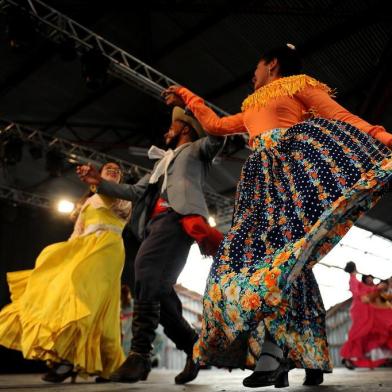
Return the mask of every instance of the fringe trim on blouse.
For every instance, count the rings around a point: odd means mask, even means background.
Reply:
[[[329,87],[325,84],[320,82],[313,78],[304,74],[300,75],[295,75],[281,78],[270,83],[260,88],[252,94],[250,95],[243,101],[241,109],[243,112],[251,108],[255,108],[265,107],[271,99],[275,99],[284,96],[291,96],[309,86],[317,87],[322,89],[332,96],[334,96],[334,90]]]

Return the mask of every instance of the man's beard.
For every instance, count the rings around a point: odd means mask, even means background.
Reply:
[[[169,143],[167,143],[165,142],[166,147],[169,148],[173,149],[176,148],[178,140],[178,137],[174,137],[176,138],[171,139]]]

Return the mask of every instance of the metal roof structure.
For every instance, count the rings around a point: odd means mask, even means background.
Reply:
[[[348,0],[287,0],[241,1],[205,0],[147,1],[142,4],[117,0],[100,3],[89,0],[45,0],[44,4],[56,11],[51,15],[40,0],[0,0],[0,118],[3,125],[11,122],[43,132],[54,140],[59,139],[117,158],[143,170],[131,172],[133,179],[152,166],[146,156],[146,148],[152,144],[162,145],[162,136],[170,122],[170,109],[159,100],[159,87],[175,81],[191,89],[225,112],[238,112],[242,101],[251,91],[251,78],[261,51],[286,42],[294,43],[304,55],[305,72],[337,89],[337,100],[352,111],[370,122],[382,124],[392,130],[391,75],[391,56],[392,20],[386,1]],[[13,164],[9,161],[1,166],[0,186],[52,198],[58,195],[80,196],[84,189],[74,174],[74,166],[68,160],[61,169],[61,177],[48,172],[45,156],[51,145],[40,152],[24,140],[22,158]],[[230,221],[230,208],[219,208],[231,202],[242,163],[248,154],[243,138],[235,136],[231,138],[211,171],[206,190],[213,195],[209,205],[219,209],[221,222]],[[392,239],[392,217],[386,211],[391,211],[392,201],[389,193],[375,209],[359,222],[360,226]],[[91,44],[90,52],[81,44],[75,46],[73,38],[66,31],[82,37]],[[96,53],[106,52],[118,62],[105,63]],[[63,34],[53,32],[44,21],[44,17],[63,30]],[[132,71],[124,78],[124,60]],[[20,6],[31,11],[28,16],[18,11]],[[148,79],[148,72],[154,84],[148,85],[140,76]],[[89,30],[101,38],[97,41],[92,35],[82,35]],[[110,70],[105,78],[99,71],[106,67]],[[94,80],[85,81],[92,73],[99,76]],[[61,20],[54,17],[57,12],[65,14]]]

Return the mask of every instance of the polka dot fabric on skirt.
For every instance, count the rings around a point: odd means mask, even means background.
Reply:
[[[363,132],[344,122],[315,118],[286,129],[275,129],[260,135],[254,141],[253,152],[244,164],[238,186],[232,225],[221,244],[210,271],[203,302],[204,308],[201,336],[194,349],[194,357],[201,362],[221,367],[254,369],[266,333],[282,347],[298,367],[331,369],[325,334],[325,315],[317,284],[310,269],[336,245],[358,218],[376,203],[392,175],[391,150]]]

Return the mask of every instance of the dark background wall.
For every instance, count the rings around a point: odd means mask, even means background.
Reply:
[[[52,210],[15,204],[0,199],[0,309],[10,302],[8,287],[6,277],[7,272],[33,268],[36,258],[45,246],[57,242],[65,241],[71,234],[73,225],[66,216],[63,216]],[[38,361],[25,361],[20,353],[0,346],[0,373],[45,371],[45,365]],[[139,246],[128,228],[124,232],[124,238],[126,246],[126,260],[122,279],[123,283],[133,286],[133,259]]]

